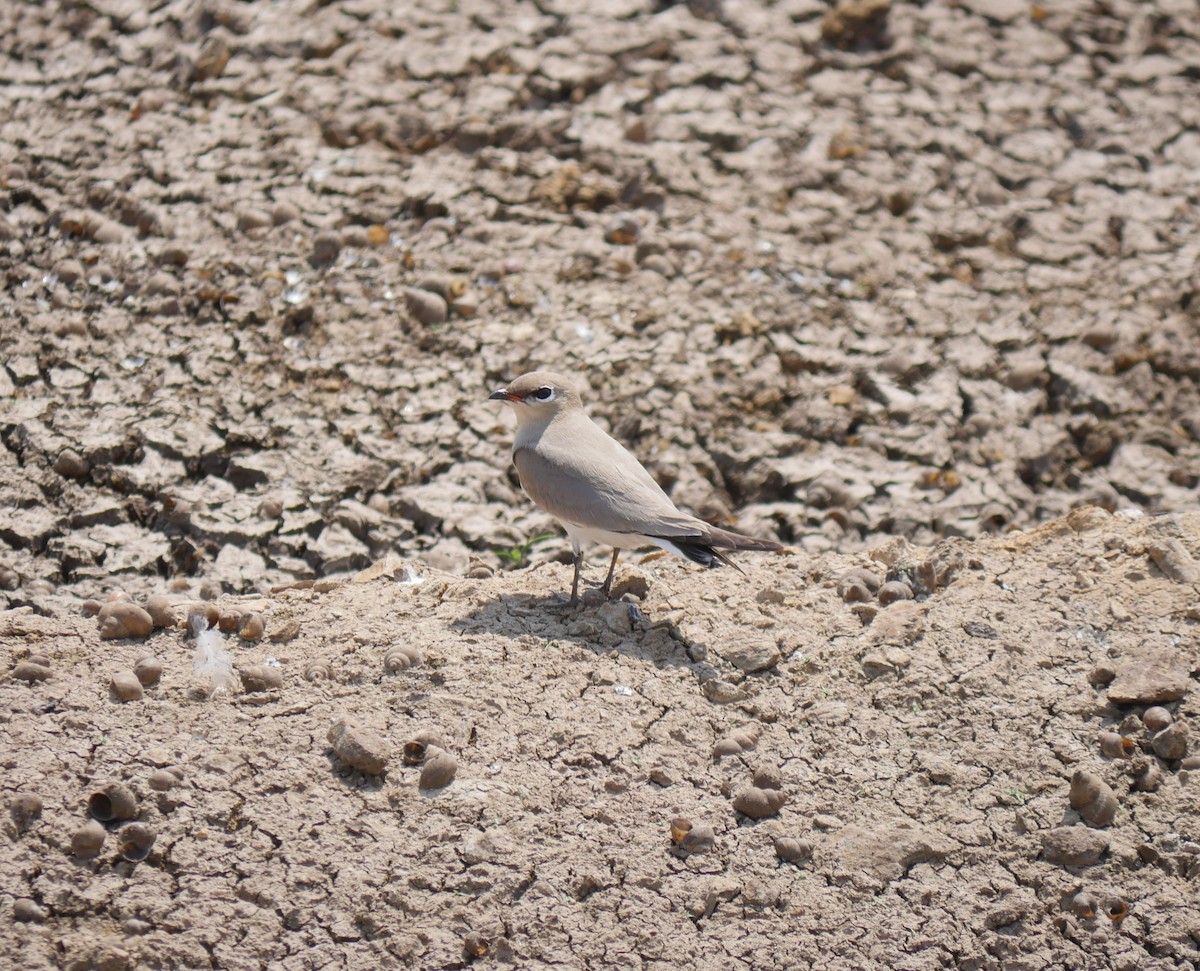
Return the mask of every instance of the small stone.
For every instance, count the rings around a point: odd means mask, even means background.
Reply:
[[[311,261],[316,264],[330,263],[337,259],[342,247],[342,240],[340,235],[333,231],[322,231],[314,237]]]
[[[213,601],[219,599],[223,593],[223,589],[221,583],[214,579],[206,579],[201,584],[198,592],[200,600],[209,601]]]
[[[0,567],[0,590],[12,591],[18,589],[21,583],[20,576],[17,572],[9,567]]]
[[[676,781],[675,774],[668,769],[661,767],[656,767],[648,772],[648,777],[651,782],[657,785],[665,788],[674,785]]]
[[[384,772],[391,757],[391,747],[385,739],[373,732],[363,728],[348,720],[342,718],[329,731],[328,738],[337,757],[348,766],[372,775],[378,775]]]
[[[1089,683],[1097,687],[1103,687],[1111,683],[1116,676],[1116,670],[1111,665],[1105,664],[1099,664],[1093,668],[1089,675]]]
[[[54,472],[67,479],[81,480],[86,479],[90,472],[90,463],[74,450],[68,448],[59,453],[53,465]]]
[[[1176,722],[1156,733],[1151,737],[1150,742],[1152,748],[1159,757],[1168,761],[1182,759],[1187,755],[1188,747],[1188,732],[1186,726],[1180,722]]]
[[[1049,863],[1062,866],[1077,867],[1090,866],[1100,862],[1103,855],[1109,848],[1110,840],[1108,835],[1083,825],[1074,825],[1053,828],[1043,832],[1041,836],[1043,857]]]
[[[260,209],[252,208],[247,208],[240,211],[237,218],[237,228],[244,233],[252,233],[267,228],[273,224],[272,216]]]
[[[773,668],[781,662],[781,655],[773,639],[765,638],[754,638],[726,645],[721,650],[721,656],[740,671],[748,674]]]
[[[140,700],[143,696],[143,686],[134,671],[122,671],[112,676],[110,684],[110,692],[114,700],[124,702]]]
[[[29,898],[18,898],[13,902],[12,913],[15,922],[42,923],[47,919],[47,912],[33,900]]]
[[[286,224],[290,222],[297,221],[301,218],[301,213],[298,207],[291,203],[286,201],[280,201],[273,204],[270,215],[272,223],[277,226]]]

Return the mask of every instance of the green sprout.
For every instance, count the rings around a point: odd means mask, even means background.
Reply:
[[[555,533],[542,533],[528,539],[522,543],[507,550],[495,550],[496,554],[503,565],[510,569],[515,569],[524,564],[532,548],[538,544],[554,537]]]

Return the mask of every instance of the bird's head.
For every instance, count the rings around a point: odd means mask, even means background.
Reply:
[[[581,407],[582,401],[567,377],[557,373],[548,371],[536,371],[522,375],[505,387],[500,388],[490,394],[488,399],[505,401],[513,405],[519,421],[526,420],[549,419],[564,409]]]

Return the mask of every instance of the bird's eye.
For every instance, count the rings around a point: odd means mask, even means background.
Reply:
[[[542,387],[533,393],[532,397],[542,401],[549,400],[553,395],[553,389],[549,387]]]

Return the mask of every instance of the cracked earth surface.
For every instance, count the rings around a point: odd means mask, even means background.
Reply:
[[[1187,746],[1200,664],[1200,445],[1199,18],[1192,3],[824,0],[385,3],[88,0],[0,6],[0,661],[2,672],[0,946],[26,968],[735,967],[1174,969],[1200,964],[1198,774]],[[486,392],[538,365],[579,373],[594,417],[636,451],[681,507],[791,545],[788,557],[741,556],[744,575],[627,555],[616,601],[555,610],[570,577],[558,538],[539,543],[519,570],[499,556],[556,527],[524,499],[507,460],[511,429]],[[221,639],[239,668],[269,661],[282,687],[207,697],[185,632],[103,641],[82,603],[121,595],[260,612],[268,640]],[[71,852],[92,790],[126,781],[158,840],[141,862],[120,859],[123,824],[113,822],[95,859]],[[419,729],[437,731],[459,763],[450,786],[422,791],[398,752]],[[346,716],[393,749],[382,776],[349,769],[327,735]],[[1078,769],[1095,773],[1119,803],[1111,825],[1087,826],[1067,798]],[[149,651],[162,661],[163,679],[136,701],[114,701],[109,680]],[[757,822],[731,808],[758,771],[775,777],[788,802]],[[863,568],[916,594],[884,606],[844,576]],[[669,837],[675,817],[713,830],[710,852],[686,854]],[[387,651],[409,644],[423,656],[407,670],[385,671]],[[1175,720],[1167,739],[1142,725],[1155,702]],[[776,853],[787,837],[807,844],[792,862]],[[747,731],[754,747],[714,757]],[[1128,740],[1106,756],[1101,732]]]

